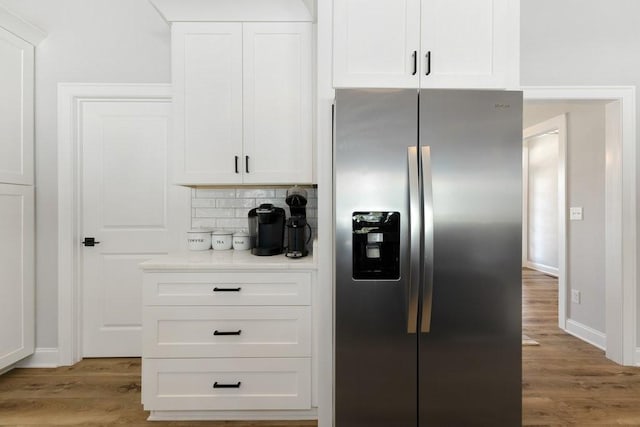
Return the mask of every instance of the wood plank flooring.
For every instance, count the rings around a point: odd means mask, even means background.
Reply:
[[[523,332],[538,341],[540,346],[523,346],[523,424],[529,426],[640,425],[640,368],[621,367],[605,359],[603,352],[557,329],[557,284],[554,278],[525,269],[523,293]],[[57,425],[93,427],[111,425],[165,427],[207,426],[216,427],[303,427],[316,425],[314,421],[285,422],[146,422],[147,413],[143,411],[140,402],[140,359],[132,358],[114,359],[86,359],[75,366],[52,369],[16,369],[0,377],[0,426],[37,426]]]
[[[619,366],[605,358],[604,352],[560,330],[557,326],[557,280],[533,270],[523,270],[523,332],[539,342],[539,346],[523,346],[523,425],[581,426],[602,425],[631,425],[640,426],[640,368]]]

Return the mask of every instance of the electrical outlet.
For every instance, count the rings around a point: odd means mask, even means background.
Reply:
[[[580,304],[581,302],[581,294],[579,290],[571,290],[571,299],[572,303]]]

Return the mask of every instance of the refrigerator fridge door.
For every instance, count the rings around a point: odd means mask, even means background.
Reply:
[[[416,282],[412,299],[409,287],[410,263],[410,221],[410,186],[414,192],[414,252],[419,256],[419,216],[420,206],[417,178],[418,165],[417,136],[418,104],[416,90],[338,90],[336,94],[334,164],[336,282],[335,294],[335,425],[339,427],[417,426],[417,323],[418,287]],[[414,177],[413,188],[409,184],[409,160]],[[419,281],[419,259],[414,262],[414,273]]]
[[[422,158],[424,189],[432,187],[432,203],[424,196],[425,211],[433,211],[433,260],[423,270],[426,285],[432,272],[432,293],[423,288],[423,315],[419,340],[419,426],[515,426],[521,424],[521,232],[522,96],[520,92],[491,91],[427,90],[419,93],[420,146],[428,149],[430,160],[428,169],[424,152]],[[426,232],[424,246],[430,245]]]

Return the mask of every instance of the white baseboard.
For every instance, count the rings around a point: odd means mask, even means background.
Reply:
[[[59,353],[58,348],[36,348],[34,354],[24,359],[16,364],[16,367],[23,368],[54,368],[60,366],[59,359]]]
[[[213,411],[151,411],[147,421],[194,421],[217,420],[313,420],[317,420],[317,408],[312,408],[309,410],[272,410],[250,411],[227,411],[223,410]]]
[[[606,350],[606,336],[605,334],[590,327],[575,321],[571,319],[567,319],[566,326],[566,331],[570,334],[602,350]]]
[[[635,364],[636,366],[640,366],[640,347],[637,347],[636,350]]]
[[[559,270],[557,267],[553,267],[542,264],[531,262],[533,261],[527,261],[525,266],[528,268],[539,271],[546,274],[550,275],[554,277],[558,277],[559,275]]]

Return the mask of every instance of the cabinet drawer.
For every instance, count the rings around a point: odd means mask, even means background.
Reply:
[[[311,273],[307,272],[263,272],[259,273],[233,272],[223,272],[219,273],[148,273],[144,275],[144,305],[305,305],[309,305],[311,300],[310,295]]]
[[[145,359],[142,366],[143,398],[145,410],[264,410],[287,409],[310,409],[310,358],[203,359]]]
[[[311,307],[216,307],[198,306],[196,307],[143,307],[143,357],[308,357],[311,353]]]

